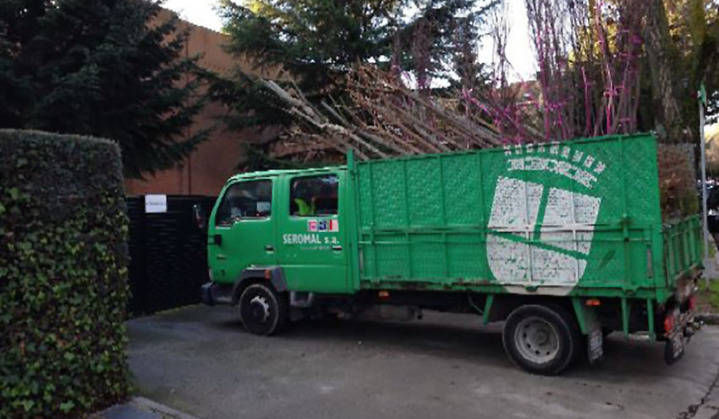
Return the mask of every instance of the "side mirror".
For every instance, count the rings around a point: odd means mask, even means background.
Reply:
[[[206,226],[206,218],[205,214],[204,209],[200,204],[193,204],[193,215],[196,226],[201,230],[205,230]]]

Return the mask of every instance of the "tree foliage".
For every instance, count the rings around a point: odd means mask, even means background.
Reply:
[[[719,25],[715,0],[648,1],[632,0],[525,0],[538,70],[535,80],[512,84],[506,52],[511,17],[491,2],[451,1],[403,2],[363,2],[359,8],[353,2],[335,0],[273,1],[250,1],[238,4],[227,0],[224,5],[233,52],[257,57],[263,64],[285,67],[298,86],[284,86],[288,93],[304,105],[299,106],[291,100],[281,104],[267,89],[257,88],[245,73],[231,81],[237,113],[251,123],[279,123],[291,126],[285,135],[289,147],[274,147],[276,157],[301,148],[302,135],[326,131],[326,122],[364,133],[367,126],[376,127],[397,119],[366,104],[359,106],[351,92],[368,92],[379,87],[371,85],[347,87],[354,69],[375,66],[386,73],[379,79],[403,82],[421,96],[434,95],[440,105],[462,112],[463,117],[498,133],[501,142],[548,141],[651,130],[664,142],[685,142],[697,139],[696,90],[703,81],[710,93],[710,111],[717,108],[719,74],[717,70]],[[489,65],[477,61],[477,45],[482,33],[491,33],[497,61]],[[440,138],[441,127],[433,126],[425,114],[412,115],[428,125],[421,128],[434,138]],[[411,99],[392,100],[390,105],[409,111]],[[445,89],[434,88],[441,79],[451,81]],[[311,146],[305,158],[321,155]],[[487,19],[491,21],[487,32],[479,30]],[[327,112],[322,118],[306,118],[317,113]],[[350,15],[352,19],[340,19],[337,14]],[[328,110],[351,110],[344,114]]]
[[[94,135],[113,139],[121,145],[126,176],[139,177],[142,173],[170,167],[186,156],[203,137],[203,132],[179,142],[204,102],[198,93],[201,72],[196,64],[197,58],[183,58],[183,47],[186,34],[176,31],[176,19],[161,21],[157,19],[160,8],[160,2],[141,0],[4,0],[0,5],[0,127],[41,129],[55,132]]]
[[[126,242],[128,230],[119,146],[108,140],[70,135],[62,135],[33,131],[0,129],[0,287],[0,418],[77,418],[122,400],[130,389],[130,379],[126,354],[127,338],[124,324],[128,297],[127,274],[128,255]]]
[[[223,0],[221,10],[226,23],[225,29],[233,38],[227,50],[237,54],[250,54],[264,64],[281,65],[299,79],[301,87],[307,89],[323,87],[338,73],[344,74],[357,62],[370,62],[387,66],[393,54],[399,54],[404,65],[421,58],[411,49],[421,36],[427,44],[424,48],[434,66],[441,66],[447,58],[454,42],[454,33],[457,26],[471,27],[474,33],[484,14],[495,2],[482,2],[474,0],[429,0],[423,1],[393,0],[251,0],[240,2]]]
[[[255,0],[239,1],[223,0],[220,12],[225,20],[225,29],[231,37],[227,50],[239,56],[248,57],[262,65],[275,68],[281,67],[313,104],[319,105],[322,100],[349,101],[345,76],[358,64],[371,64],[387,70],[405,73],[421,90],[426,91],[434,85],[473,79],[475,84],[482,82],[482,78],[467,74],[466,68],[482,71],[475,54],[481,37],[479,27],[484,21],[487,11],[496,4],[497,0],[373,0],[367,1],[345,0]],[[240,71],[230,80],[219,80],[213,94],[235,110],[229,124],[234,128],[272,124],[287,126],[294,120],[286,113],[277,111],[286,107],[272,94]]]
[[[525,0],[530,25],[530,33],[536,56],[538,70],[534,81],[508,86],[503,81],[508,79],[502,70],[492,75],[493,83],[490,89],[475,93],[473,98],[465,98],[470,108],[488,115],[509,142],[560,140],[581,136],[592,136],[654,130],[662,142],[697,141],[698,133],[696,92],[703,81],[710,93],[719,90],[717,35],[719,27],[715,2],[709,0],[651,1],[627,0],[584,0],[569,2],[558,0]],[[506,45],[506,35],[498,45]],[[507,56],[500,50],[497,55],[501,58]],[[710,110],[716,108],[716,103],[711,103]]]
[[[400,2],[395,0],[385,1],[354,2],[327,0],[283,0],[267,1],[255,0],[239,3],[226,0],[221,5],[226,23],[225,29],[233,38],[228,50],[234,53],[249,53],[264,64],[281,65],[296,75],[301,76],[303,86],[322,86],[330,80],[333,72],[344,71],[356,61],[379,60],[390,55],[391,51],[390,37],[396,27],[396,15]]]
[[[719,115],[719,4],[714,0],[689,0],[671,1],[665,0],[665,7],[668,21],[669,43],[673,56],[679,59],[670,63],[675,72],[673,78],[679,90],[679,100],[680,112],[687,125],[693,130],[698,124],[696,98],[695,94],[701,83],[705,83],[709,96],[709,113],[715,120]],[[691,137],[698,138],[693,132]]]

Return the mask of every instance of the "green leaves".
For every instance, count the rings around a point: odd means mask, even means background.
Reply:
[[[75,406],[75,405],[73,401],[67,401],[69,402],[65,402],[61,403],[59,407],[62,412],[66,413],[72,410]]]
[[[186,156],[206,135],[201,135],[182,141],[194,117],[204,105],[204,95],[200,89],[205,72],[197,66],[198,57],[185,57],[183,53],[185,34],[176,28],[177,20],[161,13],[160,2],[141,0],[74,0],[52,1],[17,0],[3,3],[0,15],[0,127],[39,129],[56,132],[68,132],[110,138],[122,146],[126,175],[140,177],[143,172],[150,172],[172,166]],[[15,167],[26,167],[32,159],[28,156],[22,156]]]
[[[35,404],[34,401],[30,400],[23,400],[21,403],[23,407],[23,408],[26,412],[30,412],[32,408]]]
[[[127,301],[127,219],[125,215],[119,147],[113,142],[89,138],[29,131],[0,130],[0,284],[0,417],[78,417],[124,398],[129,388],[124,320]],[[102,295],[98,289],[113,290]]]
[[[322,109],[321,102],[342,103],[353,109],[352,99],[347,87],[350,82],[346,77],[352,67],[358,64],[372,64],[384,69],[394,66],[419,74],[427,89],[438,80],[440,85],[453,82],[467,88],[482,87],[487,83],[485,68],[477,62],[476,53],[481,37],[487,32],[481,25],[491,16],[488,12],[501,2],[494,0],[421,0],[410,2],[402,0],[341,1],[335,0],[221,0],[219,9],[225,24],[224,30],[230,37],[226,49],[239,57],[249,57],[268,68],[281,68],[287,71],[311,103]],[[257,82],[255,77],[237,66],[234,74],[217,76],[210,90],[213,99],[224,103],[233,111],[224,121],[230,130],[240,130],[248,127],[291,126],[293,122],[306,123],[295,117],[274,93]],[[268,140],[260,144],[249,144],[244,168],[258,170],[285,166],[298,167],[307,162],[291,161],[286,154],[276,157]],[[328,153],[315,153],[315,159],[334,158]],[[287,82],[286,75],[281,75],[275,82]]]

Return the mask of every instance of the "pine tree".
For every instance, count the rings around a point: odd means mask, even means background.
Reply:
[[[204,100],[198,92],[204,74],[197,65],[197,57],[190,58],[182,57],[186,34],[176,31],[176,18],[165,21],[157,19],[160,9],[160,2],[143,0],[4,0],[0,6],[0,126],[92,135],[116,140],[122,148],[125,172],[128,177],[141,177],[143,173],[171,167],[192,151],[197,143],[207,135],[203,132],[182,140],[194,117],[203,106]]]
[[[223,0],[221,10],[226,23],[225,29],[232,38],[228,51],[238,54],[250,54],[264,64],[273,65],[280,64],[299,78],[304,88],[324,86],[334,74],[344,72],[356,61],[381,60],[391,54],[390,35],[397,27],[397,15],[401,0],[380,1],[302,0],[253,0],[242,2]]]

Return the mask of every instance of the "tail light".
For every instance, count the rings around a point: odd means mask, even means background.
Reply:
[[[667,314],[664,320],[664,327],[665,333],[670,333],[674,328],[675,319],[674,318],[674,313],[672,312]]]
[[[599,306],[601,305],[601,301],[598,299],[594,298],[590,298],[585,301],[585,305],[588,306]]]
[[[688,302],[688,306],[690,311],[695,311],[696,307],[696,295],[692,295],[689,299]]]

